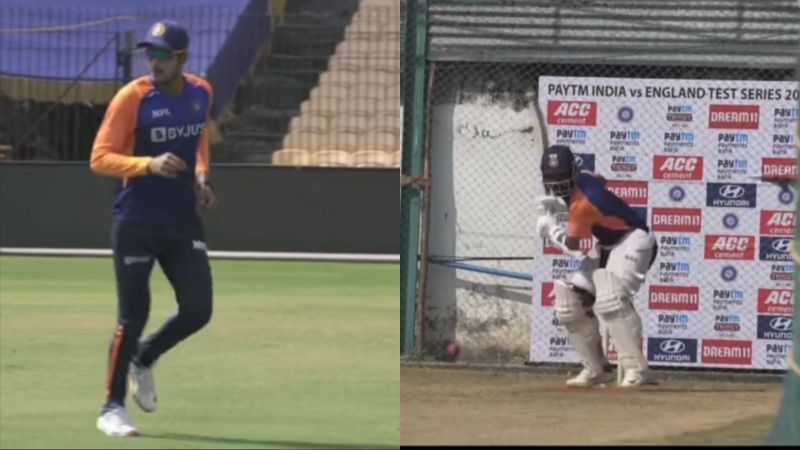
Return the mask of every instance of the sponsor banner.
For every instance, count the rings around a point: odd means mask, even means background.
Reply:
[[[665,338],[649,337],[647,347],[647,358],[649,362],[656,363],[697,363],[697,352],[698,348],[696,339],[674,338]]]
[[[792,289],[784,289],[758,288],[758,302],[757,311],[760,314],[775,315],[793,315],[794,311],[794,293]]]
[[[723,367],[750,370],[786,370],[789,339],[793,332],[795,265],[790,252],[796,228],[796,194],[794,184],[784,181],[796,177],[797,127],[800,114],[796,98],[798,90],[795,81],[633,79],[545,76],[538,79],[538,103],[550,144],[570,145],[582,169],[592,171],[606,178],[606,188],[644,218],[658,245],[657,255],[633,299],[644,325],[643,347],[650,364],[695,367]],[[574,363],[580,362],[564,327],[555,319],[554,301],[547,298],[555,280],[573,277],[581,261],[565,256],[545,239],[534,239],[531,361]],[[528,236],[531,232],[509,221],[501,236]],[[591,251],[592,239],[581,240],[582,250]],[[520,217],[535,217],[535,211],[520,211]],[[499,253],[515,254],[513,249],[497,248]],[[608,358],[615,361],[616,351],[611,345]],[[532,227],[532,221],[525,219],[517,222]]]
[[[790,211],[762,210],[760,213],[760,224],[759,233],[763,235],[780,236],[794,236],[796,223],[796,211]]]
[[[702,339],[701,363],[745,366],[750,366],[752,363],[752,341],[746,340]]]
[[[597,122],[597,113],[598,109],[597,102],[577,101],[549,101],[547,108],[547,124],[552,125],[585,126],[595,126]]]

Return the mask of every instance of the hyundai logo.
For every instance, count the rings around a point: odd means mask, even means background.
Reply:
[[[785,253],[789,252],[791,248],[791,239],[775,239],[771,245],[772,249],[778,252]]]
[[[781,331],[789,331],[792,329],[793,321],[792,317],[776,317],[771,319],[769,323],[770,327],[774,330]]]
[[[739,219],[736,215],[732,213],[727,213],[723,218],[723,226],[728,229],[733,229],[737,227],[739,223]]]
[[[741,198],[744,194],[744,188],[741,186],[728,184],[730,185],[724,185],[719,188],[719,195],[725,198],[732,199]]]
[[[672,200],[678,202],[682,200],[685,196],[685,192],[682,187],[678,186],[673,186],[669,191],[669,195]]]
[[[659,346],[662,352],[673,354],[680,353],[685,350],[685,344],[679,340],[670,339],[661,342]]]

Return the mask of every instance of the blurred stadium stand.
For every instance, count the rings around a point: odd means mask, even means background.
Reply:
[[[399,2],[392,0],[164,0],[144,6],[137,0],[76,0],[67,5],[57,0],[4,0],[0,5],[0,131],[0,159],[87,160],[97,127],[113,94],[130,78],[147,73],[146,61],[131,48],[155,20],[170,18],[179,21],[188,29],[191,38],[190,59],[185,70],[208,78],[216,90],[212,129],[212,161],[350,167],[399,167]]]

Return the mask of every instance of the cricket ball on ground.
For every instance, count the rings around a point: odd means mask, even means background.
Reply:
[[[457,358],[460,353],[460,347],[458,343],[454,342],[448,345],[447,349],[447,353],[453,358]]]

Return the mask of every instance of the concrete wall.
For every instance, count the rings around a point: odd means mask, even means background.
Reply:
[[[212,168],[214,185],[220,200],[218,208],[204,214],[208,243],[211,250],[250,251],[399,254],[399,171],[393,170],[314,168],[296,168],[244,165],[217,165]],[[0,162],[0,247],[108,248],[112,204],[116,190],[115,180],[94,175],[85,163],[36,163]]]

